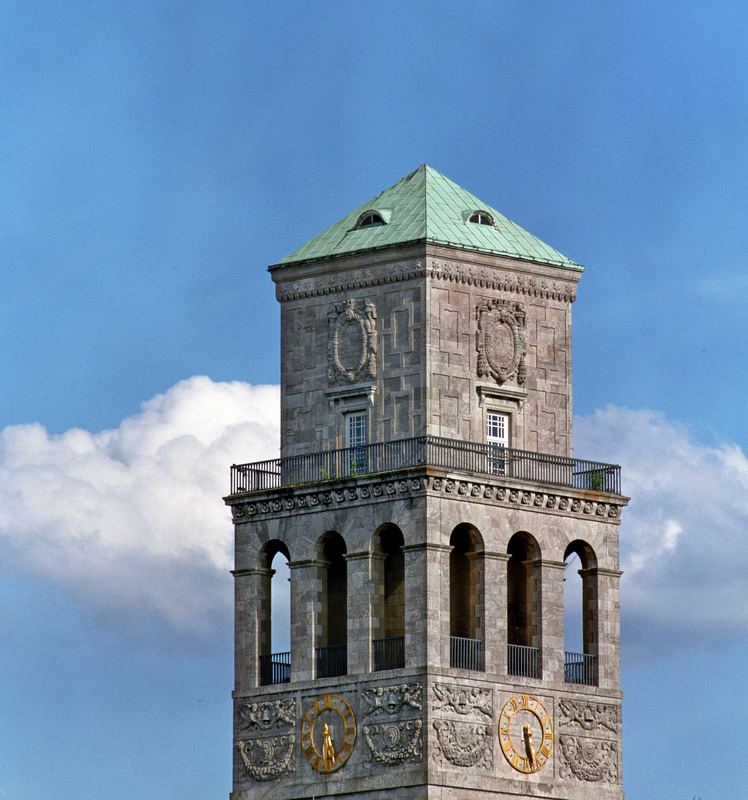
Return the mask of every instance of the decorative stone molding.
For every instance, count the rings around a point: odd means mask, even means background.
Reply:
[[[477,307],[478,334],[476,338],[477,360],[477,377],[491,377],[499,384],[516,377],[516,383],[523,386],[525,379],[525,359],[526,347],[524,333],[526,316],[521,303],[495,299],[483,303]]]
[[[505,507],[529,507],[564,516],[595,518],[599,521],[617,524],[623,504],[583,500],[571,495],[535,490],[528,490],[479,481],[463,481],[458,479],[428,476],[422,478],[410,477],[406,479],[364,482],[360,481],[355,485],[333,490],[288,491],[281,489],[249,502],[232,504],[233,519],[237,523],[279,514],[293,513],[299,510],[353,505],[380,498],[391,499],[422,494],[442,494]]]
[[[618,708],[612,705],[562,699],[559,703],[559,728],[575,731],[596,732],[608,732],[618,734]]]
[[[615,741],[590,739],[568,735],[561,735],[559,739],[560,746],[559,767],[559,777],[566,779],[573,778],[589,782],[605,782],[613,784],[618,784],[618,747]]]
[[[433,279],[449,283],[455,283],[538,298],[558,300],[566,302],[573,302],[576,296],[576,289],[574,284],[544,278],[501,271],[492,268],[458,264],[451,262],[432,262],[429,274]]]
[[[433,750],[435,762],[443,764],[446,762],[457,767],[474,767],[487,770],[492,770],[492,751],[491,747],[492,735],[491,727],[487,725],[436,720],[433,724],[436,736],[436,742]]]
[[[380,724],[364,725],[362,729],[367,746],[372,760],[385,766],[393,766],[409,762],[418,762],[422,760],[422,723],[420,719],[401,722],[388,722]]]
[[[376,309],[374,305],[361,300],[348,299],[341,303],[335,304],[328,314],[328,377],[330,384],[341,382],[353,383],[362,380],[375,378],[377,373]]]
[[[333,294],[355,292],[376,286],[391,284],[426,277],[427,272],[421,259],[405,261],[377,267],[351,270],[278,283],[276,297],[280,303],[296,300],[327,296]]]
[[[244,703],[237,706],[237,729],[252,732],[294,727],[296,718],[296,702],[294,698]]]
[[[363,712],[363,718],[368,719],[379,716],[392,716],[411,709],[422,710],[422,683],[411,683],[378,687],[371,689],[364,689],[362,694],[367,707]]]
[[[574,283],[506,272],[493,268],[434,261],[427,267],[422,259],[404,261],[376,267],[350,270],[294,280],[279,282],[276,295],[280,303],[335,294],[357,292],[371,287],[391,284],[429,277],[436,281],[460,284],[525,296],[569,302],[575,301],[576,289]]]
[[[436,683],[432,688],[433,697],[432,706],[433,711],[447,710],[462,716],[472,716],[492,718],[492,690],[473,687],[464,687],[452,684],[442,684]]]
[[[295,734],[286,735],[248,740],[238,740],[237,747],[246,773],[257,781],[267,781],[279,778],[285,774],[294,772],[295,766],[293,756],[295,744]]]

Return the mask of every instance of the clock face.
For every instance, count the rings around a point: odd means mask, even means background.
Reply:
[[[537,772],[543,768],[552,754],[554,737],[552,719],[539,699],[530,695],[519,694],[513,696],[503,707],[499,721],[499,738],[502,751],[509,764],[516,770],[527,774]]]
[[[335,772],[343,766],[351,755],[356,738],[356,722],[353,710],[345,698],[336,694],[325,694],[313,700],[306,709],[302,722],[301,733],[301,746],[304,754],[312,768],[321,773]]]

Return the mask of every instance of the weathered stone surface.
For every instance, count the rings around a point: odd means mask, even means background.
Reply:
[[[542,797],[552,800],[622,800],[620,752],[618,533],[625,497],[533,480],[419,464],[411,468],[335,480],[321,467],[318,482],[229,497],[236,531],[236,662],[233,800],[284,800],[344,796],[348,800],[479,800]],[[290,456],[343,447],[346,414],[366,413],[370,442],[385,442],[427,434],[483,443],[488,410],[509,414],[511,447],[565,456],[571,453],[571,310],[578,274],[548,266],[430,245],[412,245],[315,264],[295,264],[272,270],[282,314],[282,454]],[[566,683],[564,670],[563,567],[566,550],[581,540],[593,555],[584,577],[595,588],[596,686]],[[537,543],[530,590],[541,606],[531,628],[540,651],[538,678],[508,674],[509,541],[520,531]],[[268,648],[269,571],[266,554],[279,541],[288,549],[291,568],[291,663],[289,684],[259,687],[258,656]],[[527,694],[540,699],[554,725],[554,746],[542,754],[543,767],[524,775],[499,753],[499,713],[510,698]],[[464,606],[477,614],[483,671],[453,668],[450,633],[452,533],[468,526],[479,543],[465,575],[476,576]],[[315,652],[325,641],[327,562],[320,542],[333,531],[344,541],[347,584],[346,654],[348,675],[315,679]],[[398,609],[404,604],[404,668],[375,672],[373,640],[384,636],[383,554],[377,544],[378,531],[394,524],[402,535],[402,572]],[[315,700],[332,695],[344,698],[345,720],[308,712]],[[533,747],[520,724],[516,747]],[[313,726],[327,722],[330,751],[324,756],[324,731]],[[341,758],[342,738],[350,749]]]

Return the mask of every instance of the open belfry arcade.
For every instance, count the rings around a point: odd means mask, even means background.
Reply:
[[[349,800],[478,800],[488,797],[622,800],[619,598],[619,523],[624,505],[618,466],[572,457],[571,308],[583,268],[425,164],[269,269],[281,308],[281,454],[279,459],[232,466],[229,504],[235,525],[235,651],[233,800],[345,797]],[[278,556],[290,564],[290,644],[287,652],[272,652],[272,562]],[[573,554],[580,579],[581,646],[571,653],[564,646],[564,565]]]

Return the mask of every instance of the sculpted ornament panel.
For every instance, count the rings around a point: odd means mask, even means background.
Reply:
[[[596,703],[590,703],[568,700],[560,700],[559,705],[560,716],[559,727],[588,732],[604,732],[618,733],[618,710],[616,706]]]
[[[386,766],[393,766],[401,763],[422,761],[422,721],[419,719],[401,722],[387,722],[380,724],[364,725],[362,729],[372,760]]]
[[[352,383],[375,378],[377,373],[376,309],[374,305],[361,300],[348,299],[342,303],[335,304],[328,315],[329,338],[328,343],[328,377],[331,384],[338,382]]]
[[[432,707],[434,711],[446,709],[462,716],[492,717],[492,694],[490,690],[473,687],[463,687],[455,685],[437,683],[432,687],[433,697]]]
[[[337,694],[326,694],[313,700],[307,708],[302,721],[301,734],[301,742],[302,750],[311,767],[318,772],[325,774],[335,772],[345,765],[351,755],[356,739],[357,732],[355,715],[351,706],[345,698]]]
[[[258,731],[265,731],[294,726],[296,717],[296,702],[294,698],[277,700],[245,703],[238,706],[237,713],[237,729],[253,732]]]
[[[446,762],[455,766],[464,767],[476,767],[488,770],[492,769],[491,730],[489,726],[481,724],[475,724],[437,720],[433,724],[437,739],[434,751],[434,757],[438,764]]]
[[[521,304],[508,301],[495,299],[481,304],[477,307],[478,331],[476,346],[478,352],[477,373],[479,377],[492,377],[499,385],[515,376],[519,385],[523,385],[525,378],[525,356],[526,348],[524,334],[526,316]]]
[[[618,752],[617,743],[613,741],[589,739],[563,734],[560,738],[560,758],[559,775],[563,778],[573,778],[590,782],[599,782],[618,783]]]
[[[250,740],[238,740],[237,746],[243,764],[247,774],[258,781],[266,781],[276,779],[284,774],[293,772],[295,768],[293,757],[295,738],[293,734]]]
[[[363,713],[365,719],[386,715],[390,716],[413,709],[421,711],[422,707],[422,685],[418,683],[411,683],[379,687],[363,690],[363,697],[366,703],[366,709]]]

